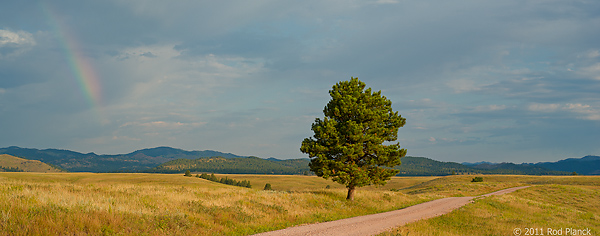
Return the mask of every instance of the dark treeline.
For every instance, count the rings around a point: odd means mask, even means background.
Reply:
[[[183,173],[186,169],[195,172],[230,174],[303,174],[307,175],[311,174],[308,164],[311,160],[307,159],[283,160],[275,160],[263,159],[255,157],[241,158],[233,158],[211,157],[210,158],[186,159],[179,159],[170,161],[159,166],[145,171],[151,173]],[[422,157],[416,157],[406,156],[401,159],[402,164],[394,168],[400,171],[397,176],[437,176],[479,174],[505,174],[528,175],[564,175],[571,174],[571,172],[557,171],[544,168],[540,166],[523,164],[503,163],[490,165],[484,164],[473,166],[469,166],[453,162],[444,162]]]
[[[251,188],[251,184],[250,182],[246,180],[239,181],[232,179],[227,178],[229,177],[220,178],[220,179],[215,176],[214,173],[210,175],[204,173],[200,175],[196,175],[196,177],[204,179],[211,181],[229,185],[242,187]]]
[[[307,159],[275,160],[273,159],[264,159],[256,157],[233,158],[213,157],[205,157],[194,159],[180,159],[169,161],[151,169],[143,171],[149,173],[183,173],[186,169],[195,172],[202,172],[226,174],[277,174],[292,175],[308,173],[310,172],[308,164],[311,160]]]
[[[533,165],[506,163],[495,164],[491,165],[485,164],[473,166],[469,166],[453,162],[443,162],[421,157],[414,157],[408,156],[401,159],[402,163],[401,165],[394,168],[400,171],[399,176],[443,176],[457,174],[457,175],[470,174],[504,174],[527,175],[567,175],[571,172],[558,171],[547,169],[539,166]]]

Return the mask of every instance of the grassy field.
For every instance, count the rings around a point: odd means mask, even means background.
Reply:
[[[492,182],[484,185],[490,185],[509,182],[526,184],[532,187],[509,194],[484,198],[479,198],[472,204],[467,205],[460,209],[443,216],[411,223],[384,234],[381,236],[400,235],[516,235],[515,231],[523,235],[586,235],[581,233],[573,233],[573,229],[589,229],[592,235],[600,235],[600,176],[595,177],[585,176],[564,176],[558,177],[536,176],[483,176],[486,180]],[[449,178],[444,178],[423,184],[429,186],[438,186],[442,192],[448,190],[433,182],[449,182],[451,187],[457,179]],[[417,187],[417,189],[425,189],[428,187]]]
[[[540,208],[546,210],[549,206],[538,204],[548,204],[552,207],[578,207],[574,213],[565,213],[563,218],[550,220],[565,225],[570,225],[569,217],[583,217],[582,222],[598,222],[598,201],[600,177],[484,176],[484,183],[470,183],[471,176],[425,177],[394,177],[387,186],[359,188],[354,202],[345,201],[346,191],[343,186],[314,176],[219,175],[238,180],[248,180],[254,185],[252,189],[224,185],[197,178],[179,175],[151,174],[41,173],[0,173],[0,234],[11,235],[55,235],[59,234],[130,235],[245,235],[288,227],[294,225],[326,221],[398,209],[434,199],[452,196],[474,196],[510,187],[525,185],[540,185],[526,191],[546,191],[551,197],[560,196],[563,191],[568,198],[560,198],[561,206],[554,202],[546,203],[543,194],[537,194],[541,199],[534,198],[529,194],[521,196],[525,191],[506,195],[507,199],[496,197],[482,199],[456,212],[469,219],[484,213],[476,208],[469,212],[470,207],[484,206],[490,209],[488,217],[494,217],[502,207],[511,207],[515,203],[524,210]],[[429,226],[410,225],[396,230],[392,234],[413,235],[414,230]],[[502,216],[520,227],[535,227],[541,224],[526,224],[529,217],[520,216],[521,222],[512,222],[510,217],[519,217],[511,214]],[[474,222],[464,230],[459,226],[450,232],[461,235],[482,222]],[[578,191],[585,193],[570,205],[563,201],[575,199],[570,195],[577,195]],[[274,190],[269,192],[261,189],[269,182]],[[436,234],[446,236],[445,232],[426,232],[422,235]],[[530,202],[523,202],[512,199],[529,197]],[[497,201],[498,210],[485,201]]]
[[[271,183],[273,190],[286,191],[308,191],[324,189],[329,185],[331,189],[342,190],[346,190],[345,186],[325,179],[313,176],[287,175],[241,175],[227,174],[229,175],[215,174],[219,178],[226,176],[233,179],[240,180],[249,180],[252,184],[252,188],[259,190],[263,189],[266,183]],[[394,177],[393,180],[382,187],[377,187],[371,186],[358,189],[361,190],[379,190],[400,189],[409,187],[438,178],[439,177]]]

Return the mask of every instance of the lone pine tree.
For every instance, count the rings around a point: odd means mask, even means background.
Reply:
[[[350,81],[342,81],[335,84],[329,92],[331,99],[323,110],[325,118],[317,118],[312,125],[314,136],[303,140],[300,150],[311,158],[310,169],[318,176],[346,185],[348,191],[347,200],[353,200],[356,188],[371,185],[383,185],[393,176],[399,172],[391,168],[401,164],[400,158],[406,156],[406,149],[401,149],[399,143],[384,145],[384,141],[391,142],[397,140],[398,129],[405,125],[405,118],[392,110],[391,101],[381,95],[381,91],[372,93],[370,88],[365,89],[366,84],[357,79],[352,77]]]

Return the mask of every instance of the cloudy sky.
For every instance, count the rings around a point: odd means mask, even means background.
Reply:
[[[538,1],[534,0],[472,1],[365,0],[361,1],[173,1],[103,0],[29,1],[5,1],[0,8],[0,147],[56,148],[103,154],[128,153],[138,149],[160,146],[169,146],[190,150],[212,150],[264,157],[291,158],[308,157],[299,151],[301,140],[312,135],[310,127],[315,118],[323,117],[322,110],[330,98],[327,91],[337,82],[356,77],[391,100],[394,109],[407,119],[407,125],[399,130],[399,142],[411,156],[423,156],[444,161],[538,162],[600,154],[600,1]]]

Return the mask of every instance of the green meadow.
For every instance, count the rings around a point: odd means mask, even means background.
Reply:
[[[343,186],[315,176],[233,175],[216,175],[240,181],[247,180],[253,185],[251,189],[226,185],[194,177],[185,177],[181,174],[143,174],[49,173],[1,172],[0,177],[0,234],[9,235],[183,235],[246,235],[289,227],[295,225],[328,221],[350,217],[399,209],[434,199],[455,196],[474,196],[510,187],[530,185],[534,187],[506,195],[481,199],[448,215],[415,223],[393,230],[388,234],[399,235],[412,235],[419,231],[424,235],[470,234],[507,235],[503,230],[513,230],[509,227],[549,227],[554,223],[556,227],[579,226],[592,228],[598,233],[600,177],[574,176],[483,176],[485,182],[471,183],[471,176],[423,177],[394,177],[386,186],[359,188],[354,201],[345,200],[346,190]],[[448,228],[447,231],[423,231],[432,228]],[[271,184],[273,191],[262,190],[266,183]],[[491,221],[499,223],[484,224]]]

